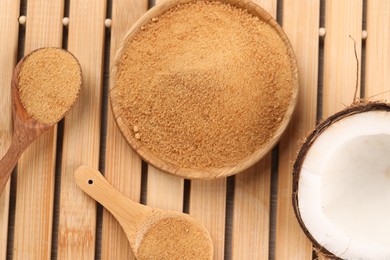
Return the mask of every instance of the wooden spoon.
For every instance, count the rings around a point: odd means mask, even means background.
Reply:
[[[207,230],[189,215],[181,213],[159,209],[155,209],[134,202],[123,195],[109,184],[101,174],[101,173],[93,168],[85,166],[81,166],[74,173],[77,185],[85,192],[109,210],[118,221],[122,227],[129,241],[135,255],[139,259],[212,259],[213,255],[213,247],[211,238]]]
[[[13,135],[11,144],[8,150],[0,162],[0,194],[1,194],[18,160],[26,148],[40,135],[49,129],[62,118],[64,117],[65,113],[59,116],[58,121],[50,124],[41,123],[30,115],[28,113],[21,100],[19,90],[19,75],[21,71],[23,63],[34,53],[44,51],[50,49],[56,51],[62,51],[77,61],[77,59],[70,53],[64,50],[56,48],[43,48],[34,51],[27,55],[19,62],[15,68],[11,86],[11,90],[13,106]],[[76,87],[80,88],[82,83],[81,74],[81,68],[78,62],[77,62],[79,70],[80,80],[80,85]],[[76,97],[71,104],[74,104],[78,97]],[[47,77],[53,77],[53,75],[47,75]],[[42,56],[45,60],[48,57]],[[69,75],[63,75],[66,77]],[[42,72],[44,73],[46,69]]]

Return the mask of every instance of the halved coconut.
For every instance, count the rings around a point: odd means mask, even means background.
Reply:
[[[320,124],[308,137],[302,146],[294,165],[293,198],[293,207],[302,228],[318,250],[326,255],[344,259],[390,259],[390,105],[385,103],[369,103],[355,105],[332,116]]]

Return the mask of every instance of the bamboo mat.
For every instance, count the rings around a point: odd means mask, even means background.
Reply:
[[[299,260],[324,258],[317,255],[297,224],[291,205],[291,166],[298,148],[297,143],[322,119],[352,103],[357,77],[353,38],[356,42],[356,49],[359,59],[358,81],[360,96],[384,100],[390,98],[390,53],[389,49],[390,31],[390,2],[386,0],[367,1],[363,0],[254,0],[279,21],[289,38],[297,57],[300,80],[299,104],[291,124],[277,147],[261,161],[242,174],[214,181],[191,181],[168,175],[143,162],[129,147],[122,137],[114,121],[108,100],[109,70],[120,42],[133,23],[156,2],[145,0],[0,0],[0,155],[4,154],[9,146],[12,133],[10,82],[15,64],[26,53],[43,46],[54,46],[66,48],[75,54],[81,63],[85,83],[79,102],[58,126],[38,139],[23,155],[9,185],[0,197],[0,259],[134,259],[125,235],[114,218],[75,186],[72,172],[81,164],[87,164],[100,169],[111,184],[133,200],[152,206],[186,212],[197,218],[210,230],[215,248],[215,259],[264,259]],[[26,24],[18,24],[19,16],[26,16]],[[325,27],[325,36],[319,37],[319,27]],[[63,17],[69,17],[69,25],[63,26]],[[105,22],[111,22],[111,27],[105,27]],[[363,35],[362,30],[367,31],[367,40]]]

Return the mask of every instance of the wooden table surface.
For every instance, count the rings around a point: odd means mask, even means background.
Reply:
[[[297,224],[291,205],[291,166],[298,148],[297,143],[315,126],[316,122],[340,110],[352,102],[357,76],[353,42],[350,37],[356,40],[356,50],[360,61],[358,77],[361,97],[371,97],[382,100],[389,98],[390,84],[390,1],[384,0],[321,0],[259,0],[255,1],[276,18],[288,35],[297,57],[300,80],[299,102],[296,113],[286,133],[277,147],[259,163],[239,175],[214,181],[190,181],[168,175],[143,162],[128,146],[117,129],[108,103],[109,71],[119,45],[126,32],[137,19],[156,3],[145,0],[0,0],[0,156],[6,152],[12,136],[10,82],[14,66],[22,56],[39,47],[52,46],[63,47],[74,53],[80,61],[84,76],[84,86],[79,101],[69,114],[51,131],[40,137],[23,155],[10,182],[0,198],[0,259],[134,259],[124,233],[113,217],[77,188],[72,173],[82,163],[100,169],[110,183],[130,198],[151,206],[187,212],[201,221],[211,232],[215,250],[215,259],[265,259],[298,260],[319,258]],[[20,16],[26,16],[26,24],[17,23]],[[111,27],[105,27],[106,18],[112,19]],[[69,17],[69,25],[63,26],[63,17]],[[319,27],[325,28],[325,36],[319,36]]]

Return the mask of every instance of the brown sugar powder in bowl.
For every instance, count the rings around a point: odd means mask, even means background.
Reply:
[[[35,51],[28,55],[21,66],[18,76],[20,100],[29,115],[40,123],[51,125],[59,121],[74,103],[79,94],[81,83],[81,71],[80,66],[75,57],[68,52],[58,48],[43,48]]]
[[[114,78],[115,85],[110,93],[115,115],[120,121],[120,128],[126,127],[132,135],[130,142],[136,150],[142,146],[164,161],[185,168],[230,167],[250,156],[273,138],[295,96],[293,87],[296,83],[295,66],[287,49],[285,41],[273,26],[243,9],[216,1],[195,1],[173,7],[144,25],[126,41],[117,60]]]
[[[186,219],[174,218],[164,218],[157,222],[143,235],[142,242],[137,253],[138,259],[143,260],[150,259],[173,260],[185,259],[188,260],[205,260],[212,259],[213,252],[210,246],[210,239],[207,232]]]

